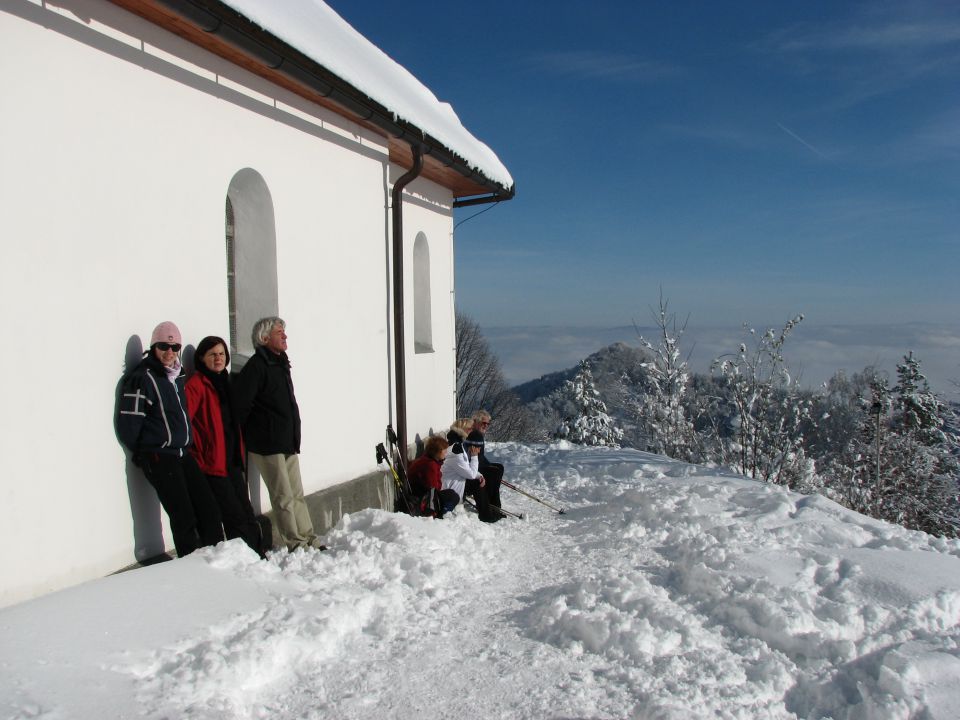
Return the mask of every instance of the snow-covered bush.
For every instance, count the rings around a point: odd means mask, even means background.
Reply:
[[[640,343],[651,355],[651,360],[641,364],[646,372],[648,390],[642,395],[638,404],[637,423],[643,437],[647,439],[647,450],[670,457],[690,461],[697,459],[695,449],[697,445],[692,422],[687,413],[685,397],[690,377],[688,365],[681,355],[679,343],[686,327],[686,322],[677,330],[676,314],[668,313],[668,303],[661,294],[658,310],[652,313],[659,335],[656,346],[638,333]]]
[[[569,412],[555,433],[557,437],[581,445],[618,447],[623,437],[623,431],[615,425],[597,391],[589,365],[586,361],[581,361],[577,374],[573,379],[568,381],[557,391]]]
[[[804,316],[799,315],[786,323],[779,333],[770,328],[758,336],[755,330],[745,327],[752,341],[752,347],[742,342],[737,353],[715,359],[712,370],[726,382],[729,398],[734,410],[732,421],[734,433],[730,446],[730,458],[738,471],[753,478],[784,485],[794,489],[803,489],[813,476],[813,467],[804,454],[802,426],[809,416],[810,400],[801,393],[796,379],[791,376],[783,355],[783,347],[789,335]]]

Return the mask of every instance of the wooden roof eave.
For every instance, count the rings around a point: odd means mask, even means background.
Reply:
[[[420,144],[425,155],[422,176],[450,189],[455,199],[468,198],[463,204],[504,200],[513,198],[514,186],[506,188],[473,169],[455,153],[411,124],[396,119],[390,111],[317,63],[253,23],[218,0],[109,0],[115,4],[178,36],[267,80],[387,138],[390,162],[408,170],[414,165],[410,143]]]

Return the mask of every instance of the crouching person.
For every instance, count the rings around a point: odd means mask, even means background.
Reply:
[[[482,448],[479,457],[478,469],[485,477],[488,496],[491,505],[501,508],[500,489],[504,473],[504,468],[503,464],[493,462],[488,459],[484,448]],[[473,424],[472,428],[481,434],[481,439],[485,441],[485,435],[491,423],[491,416],[486,410],[479,410],[472,416]]]
[[[427,438],[424,445],[424,453],[409,466],[407,474],[413,493],[419,499],[421,515],[433,514],[442,517],[445,504],[454,507],[460,500],[453,490],[442,490],[442,465],[447,455],[449,444],[443,436],[434,435]]]
[[[184,388],[185,378],[179,355],[182,345],[180,332],[172,322],[163,322],[154,329],[149,349],[140,363],[124,380],[117,422],[119,438],[131,452],[134,464],[142,469],[168,516],[177,554],[180,558],[203,546],[215,544],[223,539],[220,511],[206,478],[187,449],[191,443],[191,431]]]
[[[478,470],[478,459],[483,446],[482,434],[472,430],[462,442],[455,442],[441,466],[443,491],[454,491],[446,494],[442,511],[449,512],[462,500],[465,494],[472,494],[476,501],[479,519],[485,522],[496,522],[501,518],[501,514],[491,508],[485,487],[486,482],[484,477]]]

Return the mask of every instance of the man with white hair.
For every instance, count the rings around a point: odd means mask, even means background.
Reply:
[[[292,382],[287,347],[286,324],[280,317],[268,317],[260,320],[253,326],[252,337],[255,353],[245,365],[235,384],[235,409],[249,455],[258,469],[267,487],[274,512],[277,531],[289,551],[308,546],[325,550],[316,535],[304,497],[298,458],[301,439],[301,420]]]
[[[504,465],[490,461],[485,452],[485,448],[481,446],[478,465],[479,470],[487,480],[487,491],[490,504],[501,508],[500,489],[504,473]],[[482,439],[484,439],[492,420],[490,413],[482,409],[475,412],[472,417],[474,430],[480,433]]]

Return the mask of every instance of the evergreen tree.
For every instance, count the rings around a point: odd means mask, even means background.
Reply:
[[[900,435],[907,435],[926,446],[942,445],[947,440],[943,430],[946,407],[931,391],[925,377],[920,370],[920,364],[911,351],[904,358],[903,362],[897,365],[898,384],[895,388],[897,398],[894,421],[894,426]]]
[[[589,365],[586,361],[581,361],[576,376],[557,391],[561,396],[557,404],[569,411],[556,433],[557,437],[579,444],[595,446],[605,446],[618,447],[624,432],[615,425],[608,413],[606,405],[599,397]]]
[[[875,517],[933,534],[955,536],[960,529],[957,482],[960,472],[951,442],[943,431],[945,406],[932,394],[919,368],[919,363],[910,352],[897,367],[898,383],[892,390],[879,377],[871,384],[870,412],[864,414],[859,439],[854,443],[853,472],[845,492],[848,506]],[[838,478],[831,478],[831,484],[835,485]]]

